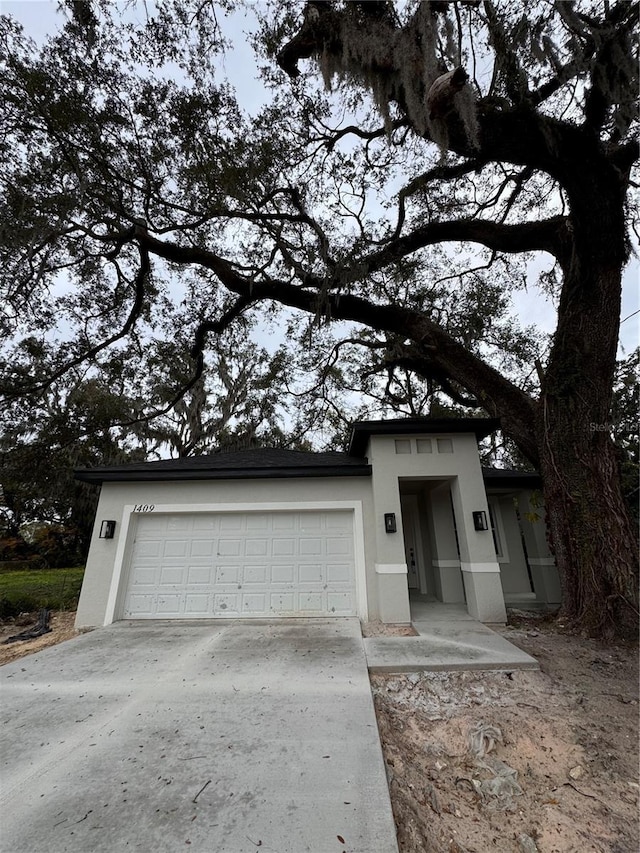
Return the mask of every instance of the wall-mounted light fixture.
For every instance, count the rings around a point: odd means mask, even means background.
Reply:
[[[484,531],[488,530],[487,516],[485,511],[475,511],[472,513],[473,517],[474,529],[477,531]]]
[[[395,513],[385,513],[384,516],[385,533],[393,533],[397,532],[396,518]]]
[[[116,522],[115,520],[103,520],[100,527],[99,538],[104,539],[113,539],[114,537]]]

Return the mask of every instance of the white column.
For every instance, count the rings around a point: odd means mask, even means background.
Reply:
[[[429,496],[427,517],[432,556],[432,562],[434,573],[437,577],[443,603],[464,603],[465,599],[460,564],[456,543],[449,482],[445,483],[431,490]]]
[[[473,464],[469,464],[452,482],[451,490],[460,552],[461,566],[469,613],[481,622],[505,622],[507,617],[500,577],[500,568],[496,558],[495,550],[489,522],[489,513],[479,460],[477,456]],[[484,511],[487,521],[487,530],[479,531],[474,529],[473,514],[477,511]]]

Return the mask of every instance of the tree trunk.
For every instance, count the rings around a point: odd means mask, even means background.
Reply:
[[[545,430],[546,439],[541,450],[544,493],[551,547],[560,573],[563,597],[561,616],[573,627],[594,636],[636,637],[638,627],[638,585],[637,544],[622,496],[616,451],[608,433],[608,425],[579,419],[566,409],[550,416],[554,426]]]
[[[561,577],[563,596],[562,614],[574,628],[597,636],[637,637],[638,615],[638,543],[622,495],[619,463],[611,435],[609,419],[618,338],[621,295],[621,273],[626,257],[623,190],[619,181],[600,164],[584,172],[591,175],[590,183],[577,175],[572,194],[573,249],[564,266],[565,277],[558,313],[558,325],[542,388],[537,427],[544,491],[551,544]]]

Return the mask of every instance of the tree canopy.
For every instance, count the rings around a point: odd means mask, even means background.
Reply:
[[[267,95],[264,106],[247,114],[221,72],[227,50],[226,15],[237,16],[242,4],[161,0],[152,7],[87,1],[65,3],[68,19],[61,32],[37,48],[7,15],[0,19],[2,94],[1,286],[5,300],[2,392],[7,400],[37,395],[80,365],[100,373],[117,363],[143,384],[146,349],[167,338],[183,341],[192,365],[187,378],[175,377],[173,400],[198,386],[214,336],[259,316],[285,328],[292,374],[344,378],[359,359],[358,383],[381,374],[390,399],[404,381],[423,382],[429,397],[501,418],[504,433],[543,476],[551,540],[563,579],[566,616],[594,632],[632,624],[637,606],[635,547],[621,493],[617,458],[608,426],[619,328],[622,271],[628,261],[631,171],[637,158],[637,3],[543,0],[537,4],[467,0],[455,2],[285,2],[260,5],[252,38]],[[513,318],[510,297],[530,279],[532,257],[547,258],[537,284],[557,308],[557,326],[550,340]],[[46,369],[35,371],[38,345],[57,341]],[[152,394],[141,418],[155,411]],[[169,374],[173,356],[156,368]]]

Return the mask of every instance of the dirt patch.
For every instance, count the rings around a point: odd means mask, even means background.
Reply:
[[[394,624],[384,623],[380,621],[361,622],[362,636],[366,638],[377,637],[418,636],[417,631],[410,625]]]
[[[555,626],[543,623],[503,629],[505,637],[540,661],[541,672],[414,673],[401,676],[373,675],[372,682],[401,853],[485,853],[492,850],[512,853],[635,853],[640,847],[638,828],[638,656],[636,648],[608,647],[594,641],[560,633]]]
[[[13,621],[6,621],[0,625],[0,665],[10,662],[42,649],[72,638],[78,634],[74,626],[76,613],[69,611],[53,611],[50,621],[51,632],[31,640],[17,642],[5,645],[4,640],[10,636],[17,634],[26,628],[36,624],[38,619],[38,613],[26,614]]]

